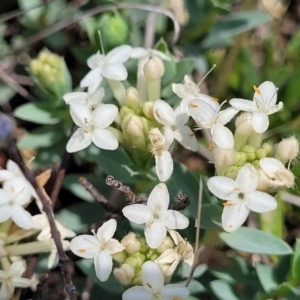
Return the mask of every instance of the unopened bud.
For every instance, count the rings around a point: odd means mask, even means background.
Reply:
[[[255,148],[249,145],[245,145],[242,149],[241,151],[245,153],[246,155],[247,161],[250,162],[254,161],[256,158],[255,152]]]
[[[239,166],[228,166],[230,167],[226,168],[224,175],[225,176],[226,176],[235,180],[239,171],[242,168]]]
[[[291,137],[284,139],[278,144],[276,154],[276,158],[282,162],[284,164],[285,164],[289,161],[294,159],[298,156],[299,150],[299,144],[297,140],[294,136],[291,136]]]
[[[138,252],[135,253],[127,258],[125,261],[125,263],[130,265],[134,268],[138,268],[142,266],[142,265],[145,261],[145,255],[142,254]]]
[[[155,116],[154,118],[153,110],[154,102],[152,101],[148,101],[144,103],[142,107],[142,110],[144,114],[148,119],[156,121],[155,120]]]
[[[118,268],[114,269],[113,273],[115,277],[120,283],[124,285],[130,285],[134,276],[134,269],[131,265],[127,264],[122,264],[120,268]]]
[[[256,153],[256,157],[257,159],[261,159],[265,157],[269,157],[273,156],[273,148],[271,144],[269,143],[264,143],[261,148],[257,149],[255,153]]]
[[[243,135],[248,136],[253,132],[252,119],[252,114],[250,113],[243,113],[237,117],[235,123],[236,129],[236,133],[240,135]]]
[[[125,247],[125,251],[130,254],[136,252],[140,250],[141,246],[141,245],[135,234],[136,233],[131,232],[128,234],[121,240],[121,244]]]
[[[157,249],[156,247],[156,251],[160,254],[164,252],[166,250],[172,248],[174,248],[175,245],[171,237],[167,236],[164,240],[162,244]]]
[[[148,81],[153,81],[159,79],[163,76],[165,71],[164,64],[161,58],[157,56],[153,56],[145,65],[144,68],[144,72],[145,76]]]
[[[126,91],[125,105],[126,105],[131,108],[135,110],[135,109],[139,107],[140,102],[138,90],[137,89],[133,87],[129,87]]]

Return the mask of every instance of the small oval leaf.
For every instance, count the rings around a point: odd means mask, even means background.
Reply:
[[[240,227],[239,229],[234,232],[230,233],[224,232],[220,233],[220,238],[229,246],[237,250],[251,253],[268,254],[281,255],[285,255],[292,254],[293,252],[292,248],[285,242],[268,233],[256,229],[244,227]]]

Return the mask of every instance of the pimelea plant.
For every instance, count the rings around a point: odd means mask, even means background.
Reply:
[[[47,253],[47,261],[43,271],[59,266],[62,272],[67,296],[73,300],[77,297],[73,279],[80,276],[71,271],[65,251],[76,261],[76,266],[101,290],[95,291],[96,296],[127,300],[163,300],[198,299],[202,293],[220,299],[268,299],[300,295],[298,283],[299,241],[295,242],[295,254],[290,263],[291,273],[280,283],[274,279],[276,271],[273,265],[283,256],[293,254],[292,247],[280,238],[269,233],[264,224],[283,206],[279,191],[296,186],[292,167],[299,154],[299,143],[294,135],[275,143],[267,137],[271,118],[284,109],[284,101],[278,101],[277,83],[271,81],[253,82],[253,100],[235,98],[223,101],[203,92],[199,82],[195,82],[186,60],[175,57],[162,39],[153,47],[136,47],[125,43],[106,49],[100,33],[101,47],[86,59],[87,71],[79,80],[79,86],[72,90],[70,73],[64,59],[46,49],[41,50],[37,57],[30,62],[29,70],[41,101],[22,105],[15,110],[16,117],[46,125],[38,129],[38,134],[50,135],[58,149],[63,149],[63,156],[52,194],[48,195],[44,187],[50,176],[49,169],[35,177],[28,169],[17,147],[16,125],[12,118],[0,113],[0,146],[8,157],[5,169],[0,170],[0,257],[1,261],[0,280],[0,299],[12,299],[16,288],[30,287],[39,293],[43,282],[22,277],[28,256]],[[214,168],[214,176],[200,175],[200,180],[175,160],[179,152],[196,153],[205,148],[210,153],[206,156]],[[66,209],[61,213],[53,214],[61,184],[77,196],[88,201],[83,206],[81,202],[74,211]],[[68,175],[62,183],[66,166],[71,155],[74,163],[79,166],[87,162],[93,166],[91,174]],[[21,148],[35,140],[29,133],[19,144]],[[263,264],[247,254],[262,255]],[[39,152],[35,164],[40,166],[43,157]],[[31,214],[28,205],[34,206],[39,211]],[[229,248],[233,249],[228,257],[223,253]],[[207,137],[207,144],[203,144],[203,136]],[[57,159],[49,154],[49,161]],[[177,203],[172,203],[176,193]],[[240,289],[236,288],[235,283],[240,283]],[[37,140],[36,148],[42,145]]]

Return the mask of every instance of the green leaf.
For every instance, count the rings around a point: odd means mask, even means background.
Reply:
[[[100,204],[98,203],[80,203],[71,206],[67,208],[59,210],[59,213],[55,214],[55,218],[59,221],[65,224],[66,227],[72,230],[77,233],[85,232],[89,228],[92,223],[102,220],[105,213]]]
[[[234,300],[240,300],[234,293],[230,284],[222,280],[215,280],[211,282],[210,285],[215,295],[221,300],[229,300],[227,299]]]
[[[220,206],[212,204],[204,203],[206,204],[202,204],[201,215],[201,229],[220,229],[220,225],[219,227],[215,222],[220,222],[221,218],[222,209]]]
[[[77,260],[76,264],[83,272],[84,273],[92,279],[95,283],[96,284],[104,290],[111,292],[113,294],[120,294],[124,292],[124,287],[119,284],[113,276],[110,276],[108,280],[104,282],[101,282],[97,277],[95,273],[95,269],[93,261],[93,259],[83,259],[78,261]]]
[[[229,246],[237,250],[252,253],[266,254],[285,255],[291,254],[294,252],[291,248],[287,243],[280,239],[270,234],[257,229],[250,228],[246,227],[241,227],[233,233],[222,232],[219,237]]]
[[[261,284],[262,285],[265,292],[268,293],[277,288],[278,286],[277,280],[275,279],[274,270],[272,265],[266,265],[258,263],[256,266],[256,271]]]
[[[75,195],[80,198],[88,202],[95,202],[94,198],[78,181],[81,176],[85,177],[102,195],[107,196],[109,192],[110,188],[105,184],[105,181],[103,176],[96,175],[80,174],[73,174],[65,176],[63,183],[64,188],[68,189],[70,191]]]
[[[4,83],[0,83],[0,93],[1,95],[0,100],[0,104],[3,104],[9,101],[16,93],[16,91],[8,85]]]
[[[32,132],[27,133],[19,140],[18,145],[21,148],[34,148],[47,147],[51,146],[55,143],[62,139],[64,137],[64,133],[61,129],[61,125],[54,125],[49,127],[49,126],[36,129],[31,131]]]
[[[23,120],[28,121],[39,124],[56,124],[60,122],[59,118],[55,117],[55,113],[50,105],[46,103],[28,103],[18,107],[14,112],[14,116]]]

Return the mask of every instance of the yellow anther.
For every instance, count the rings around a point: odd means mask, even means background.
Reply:
[[[253,84],[253,88],[258,95],[261,95],[261,91],[254,85]]]

